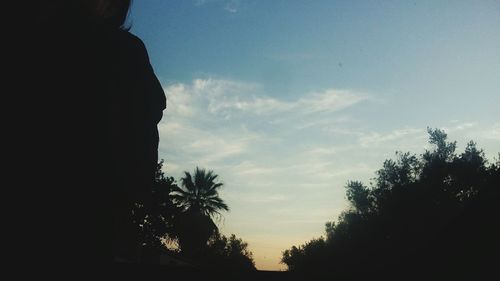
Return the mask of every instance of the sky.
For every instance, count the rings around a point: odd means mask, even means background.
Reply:
[[[335,220],[348,205],[345,195],[345,185],[350,180],[360,180],[367,184],[386,159],[394,158],[396,151],[409,151],[418,155],[428,149],[426,127],[441,128],[447,132],[450,140],[456,140],[458,153],[473,139],[492,162],[497,160],[500,146],[500,1],[415,1],[175,0],[135,0],[129,18],[132,32],[144,41],[153,67],[167,95],[167,108],[159,125],[160,137],[159,159],[165,159],[165,172],[179,180],[184,171],[193,171],[196,166],[214,171],[224,184],[220,194],[231,209],[218,224],[224,235],[235,234],[248,243],[259,270],[285,270],[285,266],[279,262],[284,250],[324,234],[324,223]]]

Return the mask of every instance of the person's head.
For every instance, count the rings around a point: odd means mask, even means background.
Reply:
[[[78,23],[92,23],[100,25],[104,25],[113,28],[129,29],[125,25],[129,10],[132,0],[54,0],[50,1],[39,2],[39,12],[38,19],[41,23],[46,22],[50,22],[63,25],[67,23],[73,24]]]
[[[131,0],[82,0],[80,1],[84,6],[85,12],[88,13],[90,19],[98,23],[107,25],[111,27],[118,28],[126,29],[125,25],[131,3]]]

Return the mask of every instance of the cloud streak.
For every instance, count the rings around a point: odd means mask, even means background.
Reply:
[[[307,93],[302,97],[294,101],[287,101],[264,96],[252,96],[236,95],[229,97],[225,97],[221,100],[213,100],[210,109],[211,113],[217,113],[227,111],[238,111],[260,115],[276,115],[292,113],[298,115],[305,115],[326,112],[336,112],[354,105],[366,99],[363,95],[344,90],[327,89],[321,92]]]
[[[240,9],[241,5],[241,1],[239,0],[194,0],[193,4],[194,4],[195,7],[201,7],[209,4],[210,3],[216,3],[216,4],[221,6],[223,10],[227,12],[232,14],[237,13]]]
[[[321,124],[324,117],[355,105],[367,99],[365,95],[346,90],[327,89],[322,91],[307,93],[294,100],[287,100],[267,95],[264,88],[259,84],[220,79],[196,79],[189,83],[176,83],[165,87],[168,103],[168,107],[160,124],[161,148],[165,153],[168,161],[180,161],[188,165],[196,164],[223,167],[225,161],[232,159],[239,165],[248,160],[242,156],[256,157],[266,153],[266,149],[274,150],[292,149],[295,144],[287,144],[288,140],[281,138],[285,134],[297,134],[298,120],[309,120],[305,127],[310,127],[312,123]],[[277,168],[263,167],[262,161],[254,167],[243,167],[237,174],[255,175],[269,173],[270,169],[277,172]],[[311,163],[312,167],[324,170],[327,164]],[[336,118],[338,122],[349,122],[349,117]],[[294,160],[285,165],[292,168],[295,164]],[[262,124],[271,124],[269,129],[263,128]],[[174,167],[181,167],[181,163],[175,163]],[[284,160],[290,156],[284,155]]]

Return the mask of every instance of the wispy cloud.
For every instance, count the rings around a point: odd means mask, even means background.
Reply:
[[[239,9],[240,5],[240,1],[238,0],[231,0],[227,2],[224,7],[225,10],[231,13],[237,13]]]
[[[279,202],[288,201],[289,197],[283,194],[279,194],[259,193],[256,193],[252,194],[243,195],[242,200],[249,203],[272,203]]]
[[[295,107],[296,108],[304,113],[308,114],[320,112],[332,112],[341,110],[351,106],[362,101],[367,98],[361,94],[350,92],[352,91],[342,90],[328,89],[322,92],[310,94],[300,99],[296,102]]]
[[[181,83],[170,85],[165,89],[169,102],[168,113],[172,116],[187,118],[195,118],[197,113],[201,111],[229,119],[236,115],[247,114],[264,116],[269,122],[279,123],[290,118],[299,120],[303,128],[325,121],[324,119],[310,120],[305,121],[299,118],[314,114],[337,112],[357,104],[367,99],[367,95],[347,90],[328,89],[318,92],[306,93],[296,100],[284,100],[267,95],[259,84],[227,80],[207,79],[195,79],[190,85]],[[348,121],[349,117],[345,117],[335,119],[336,122]]]
[[[500,123],[494,123],[490,125],[484,125],[477,122],[467,121],[457,121],[455,122],[450,122],[454,125],[441,127],[449,136],[449,140],[456,140],[458,143],[459,150],[467,144],[471,140],[476,142],[480,148],[484,149],[487,158],[492,161],[498,157],[498,153],[500,150]]]
[[[431,145],[428,142],[428,134],[426,128],[417,128],[407,127],[405,128],[397,129],[387,132],[359,132],[358,137],[358,142],[361,148],[371,149],[386,150],[390,149],[392,151],[398,150],[403,151],[412,151],[416,153],[421,153],[425,149],[430,149]],[[479,147],[485,150],[487,158],[492,159],[500,149],[500,124],[495,124],[488,126],[481,125],[476,122],[453,120],[443,126],[430,126],[428,127],[442,129],[447,133],[449,141],[458,141],[457,153],[471,140],[479,142]]]
[[[407,138],[413,138],[411,139],[417,138],[421,139],[427,135],[425,129],[409,128],[403,129],[397,129],[385,134],[375,132],[364,134],[359,138],[359,142],[362,147],[370,147],[382,145],[386,144],[387,142],[391,142]]]
[[[302,119],[297,121],[296,128],[300,130],[305,129],[307,129],[313,127],[321,127],[325,129],[330,125],[343,124],[348,123],[354,121],[351,117],[343,116],[339,116],[341,117],[326,118],[316,119],[318,118],[308,119]]]
[[[221,100],[217,100],[215,99],[211,101],[209,110],[213,113],[216,113],[233,110],[256,114],[259,115],[264,114],[279,113],[285,111],[291,110],[294,105],[274,98],[265,97],[261,97],[251,96],[253,97],[237,96],[236,95],[231,97],[225,97]]]
[[[230,168],[233,174],[240,176],[252,176],[252,177],[265,175],[266,174],[270,174],[278,172],[280,168],[276,167],[271,167],[263,165],[258,165],[248,160],[243,160],[243,161],[237,164],[231,166]]]
[[[365,95],[346,90],[327,89],[321,92],[308,93],[296,100],[288,101],[266,96],[235,95],[222,97],[222,100],[212,100],[211,104],[210,111],[214,113],[234,111],[240,111],[260,115],[276,115],[292,113],[296,116],[325,112],[336,112],[354,105],[366,99]]]
[[[457,131],[461,131],[470,129],[477,126],[477,123],[475,122],[460,122],[456,120],[453,120],[450,122],[455,124],[452,126],[447,126],[440,128],[442,129],[446,132],[449,133],[453,133]],[[454,121],[456,121],[457,122],[452,122]]]
[[[194,0],[194,6],[199,7],[201,7],[206,5],[210,3],[217,3],[218,5],[222,5],[223,10],[224,10],[230,13],[237,13],[240,9],[241,5],[241,1],[239,0]]]
[[[256,133],[241,129],[233,131],[211,129],[209,128],[198,127],[196,123],[182,120],[167,120],[159,125],[159,129],[161,140],[160,149],[166,150],[165,157],[170,160],[180,161],[180,163],[175,163],[177,168],[180,164],[189,165],[219,165],[219,162],[229,157],[239,155],[246,152],[252,142],[257,142],[264,137]],[[171,158],[176,156],[176,160]]]
[[[338,152],[336,148],[324,147],[317,147],[312,149],[308,152],[311,153],[313,155],[318,155],[323,156],[328,155],[332,155]]]
[[[178,83],[170,85],[164,89],[168,98],[169,104],[169,114],[174,117],[193,117],[196,112],[200,110],[211,113],[217,113],[222,108],[226,107],[229,99],[246,95],[257,91],[259,86],[255,84],[219,79],[196,79],[190,84]],[[230,106],[234,106],[234,101],[232,101]]]
[[[204,5],[207,1],[208,0],[193,0],[194,5],[196,6],[200,6]]]
[[[168,103],[164,118],[160,125],[162,143],[161,147],[172,154],[182,156],[184,161],[189,160],[213,165],[227,158],[248,154],[259,155],[266,152],[266,147],[258,147],[259,144],[280,141],[283,135],[298,134],[301,129],[335,123],[347,123],[351,121],[350,116],[334,116],[337,112],[355,105],[367,99],[367,95],[347,90],[328,89],[304,94],[295,100],[286,100],[268,95],[260,84],[221,79],[194,79],[191,84],[177,83],[165,87]],[[263,169],[261,163],[254,167],[243,167],[239,173],[252,174],[265,173],[269,168]],[[312,163],[306,170],[326,171],[328,164],[320,162]],[[268,131],[259,126],[266,123],[275,124]],[[328,151],[317,148],[312,154],[324,154]],[[294,148],[278,144],[279,150]],[[292,161],[286,165],[290,167],[296,164]],[[368,143],[371,139],[366,137],[363,141]],[[302,155],[302,147],[297,155]],[[332,147],[327,153],[333,153]],[[372,141],[377,136],[370,136]],[[304,136],[299,135],[299,140]]]
[[[201,165],[224,168],[234,176],[249,177],[268,175],[272,173],[285,174],[292,170],[297,175],[320,178],[331,177],[331,160],[320,159],[319,156],[331,155],[338,151],[343,151],[341,147],[319,148],[315,143],[313,149],[301,146],[300,138],[305,137],[300,134],[300,129],[315,126],[327,120],[343,123],[351,121],[348,116],[335,117],[334,113],[352,106],[366,99],[366,95],[346,90],[329,89],[304,94],[295,100],[285,100],[267,95],[262,86],[254,83],[220,79],[194,79],[191,84],[177,83],[165,87],[168,103],[164,118],[160,125],[161,144],[160,148],[166,155],[167,161],[175,161],[174,167]],[[282,137],[285,135],[294,136],[298,143],[291,143]],[[284,154],[280,158],[268,159],[266,155],[271,155],[279,152]],[[268,130],[260,126],[267,123],[274,124]],[[232,169],[224,164],[231,159]],[[292,155],[288,151],[295,151]]]
[[[484,132],[483,133],[484,138],[500,141],[500,123],[497,123],[490,128],[488,129]]]

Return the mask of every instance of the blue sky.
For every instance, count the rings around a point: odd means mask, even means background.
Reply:
[[[259,269],[284,269],[279,263],[282,250],[323,234],[324,222],[335,219],[347,205],[344,194],[345,183],[349,180],[369,181],[385,159],[393,157],[396,150],[422,153],[427,146],[426,127],[444,128],[452,140],[457,140],[460,152],[469,139],[474,139],[492,161],[500,150],[500,1],[396,1],[174,0],[134,1],[130,17],[132,32],[140,37],[147,46],[152,64],[166,92],[168,105],[160,126],[160,158],[166,159],[166,172],[177,178],[198,166],[214,170],[226,185],[221,195],[232,209],[219,224],[224,234],[234,233],[248,242]]]

